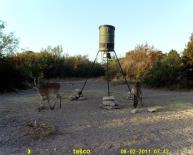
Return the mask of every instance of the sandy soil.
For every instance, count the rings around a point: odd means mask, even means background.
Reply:
[[[59,109],[59,104],[57,104],[55,109],[51,112],[48,108],[38,113],[39,99],[37,91],[32,89],[16,93],[0,94],[0,155],[20,154],[27,154],[27,149],[31,148],[31,154],[44,155],[69,155],[73,154],[73,149],[89,149],[92,155],[119,155],[122,148],[129,152],[133,148],[133,155],[141,153],[136,151],[149,149],[150,151],[142,154],[154,154],[155,149],[160,149],[159,155],[168,153],[163,151],[169,150],[172,154],[193,154],[193,91],[171,91],[163,90],[143,89],[143,97],[144,107],[162,106],[164,108],[161,111],[153,113],[147,112],[142,112],[134,114],[130,113],[133,108],[132,103],[128,101],[126,97],[128,88],[124,85],[111,86],[112,93],[121,106],[121,109],[107,110],[98,107],[102,102],[102,97],[106,95],[106,91],[107,85],[103,81],[89,80],[83,93],[88,99],[84,101],[68,101],[67,96],[72,93],[75,88],[80,88],[84,81],[61,81],[62,89],[61,88],[62,99],[62,109]],[[55,127],[55,132],[45,137],[39,138],[34,138],[29,135],[27,123],[36,121],[46,123]]]

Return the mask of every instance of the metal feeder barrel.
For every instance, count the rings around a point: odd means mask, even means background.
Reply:
[[[99,26],[99,51],[106,52],[114,51],[114,35],[115,27],[111,25],[103,25]]]

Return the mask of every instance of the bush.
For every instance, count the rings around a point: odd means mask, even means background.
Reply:
[[[5,59],[1,59],[0,68],[0,92],[4,92],[13,91],[17,88],[17,89],[21,89],[25,88],[25,86],[24,82],[26,78],[26,77],[25,73],[21,70],[17,68],[16,67],[16,66],[12,64],[9,60]]]
[[[156,62],[161,58],[159,57],[163,54],[161,52],[156,50],[152,47],[151,47],[147,44],[143,45],[142,43],[142,45],[138,45],[135,49],[127,53],[126,52],[126,57],[121,60],[121,62],[123,69],[126,74],[127,78],[130,80],[139,80],[143,79],[144,76],[149,70],[153,65]]]
[[[103,66],[97,63],[94,65],[92,71],[91,68],[92,64],[86,56],[62,56],[55,53],[58,53],[54,47],[54,53],[45,51],[39,52],[27,51],[10,55],[10,56],[1,57],[0,66],[0,92],[5,91],[11,91],[17,89],[21,89],[25,88],[29,86],[29,82],[33,83],[33,77],[39,76],[43,71],[45,79],[46,78],[59,78],[82,77],[96,77],[104,75],[104,70]]]
[[[183,71],[182,66],[182,61],[180,56],[176,51],[172,49],[168,54],[162,55],[161,60],[156,63],[152,66],[152,68],[148,71],[143,80],[143,81],[147,86],[154,87],[168,87],[172,88],[177,87],[181,87],[179,86],[183,83],[182,74]]]
[[[177,81],[178,83],[179,70],[180,69],[173,66],[163,63],[158,63],[154,65],[145,76],[143,80],[143,82],[147,85],[151,87],[168,87],[176,84]]]

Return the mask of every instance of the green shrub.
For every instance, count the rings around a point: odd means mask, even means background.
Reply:
[[[174,66],[161,62],[163,63],[156,63],[149,71],[145,76],[143,80],[143,81],[147,86],[154,87],[168,87],[174,85],[179,82],[178,79],[180,72],[180,68],[178,66]]]
[[[26,76],[22,69],[21,71],[20,69],[19,69],[8,60],[4,58],[2,60],[1,58],[0,65],[0,92],[4,92],[13,91],[17,88],[17,89],[21,89],[25,88],[25,84],[24,82],[26,78]]]

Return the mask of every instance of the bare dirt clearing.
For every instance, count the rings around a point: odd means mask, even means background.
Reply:
[[[62,103],[62,109],[59,109],[59,104],[57,104],[55,110],[51,111],[48,108],[38,113],[39,97],[35,90],[20,91],[19,93],[0,94],[0,154],[26,154],[28,147],[31,147],[32,154],[51,155],[73,154],[72,149],[90,149],[92,154],[109,155],[120,154],[120,149],[169,149],[174,154],[178,151],[184,152],[181,154],[193,154],[193,91],[173,91],[146,89],[143,90],[143,101],[145,107],[160,106],[164,108],[159,112],[152,113],[148,112],[142,112],[134,114],[130,113],[133,108],[132,103],[128,103],[127,96],[127,87],[123,85],[112,86],[111,89],[116,99],[121,105],[122,109],[106,110],[98,107],[102,102],[102,97],[106,95],[106,83],[101,81],[93,80],[89,80],[83,93],[88,99],[84,101],[70,101],[65,98],[75,89],[82,86],[83,81],[69,81],[61,82],[62,87],[61,92],[63,98]],[[54,127],[54,132],[46,136],[38,138],[33,138],[29,133],[27,124],[36,120]]]

